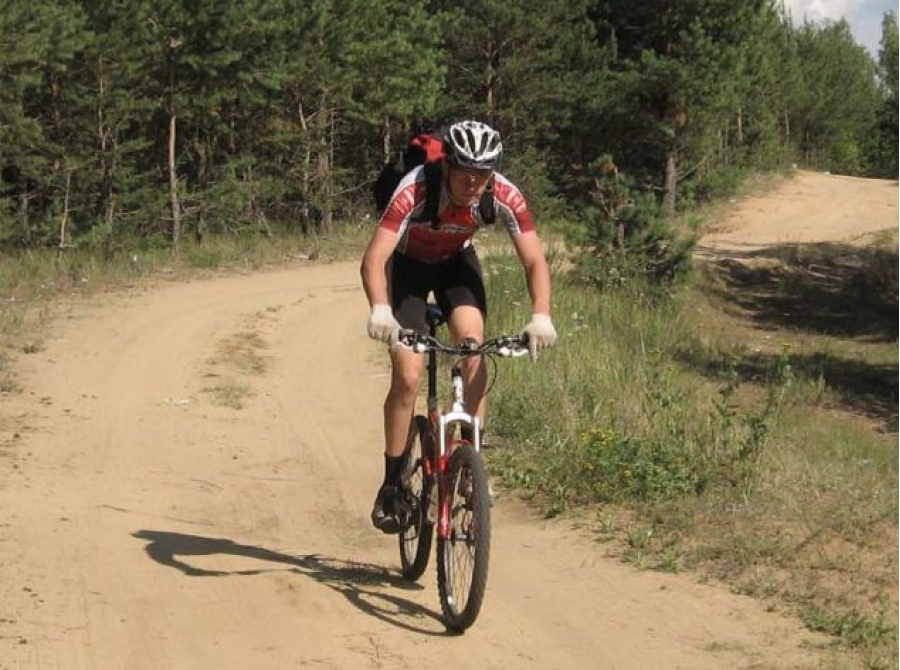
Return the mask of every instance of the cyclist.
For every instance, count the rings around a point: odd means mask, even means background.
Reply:
[[[522,331],[528,335],[531,358],[535,360],[539,351],[556,343],[557,335],[550,314],[551,282],[548,264],[525,200],[519,189],[496,170],[504,151],[499,133],[484,123],[468,120],[452,124],[445,133],[438,215],[436,222],[415,220],[425,207],[427,184],[423,165],[409,172],[398,185],[366,249],[361,264],[362,283],[370,305],[367,330],[370,337],[389,344],[392,366],[391,385],[384,403],[385,471],[371,514],[373,525],[386,533],[400,532],[399,522],[394,510],[406,440],[424,367],[424,356],[395,345],[400,328],[426,331],[426,304],[430,291],[446,316],[451,337],[455,345],[468,337],[482,343],[487,307],[481,267],[471,239],[484,223],[480,204],[483,192],[492,184],[494,219],[506,228],[523,268],[532,308],[532,317]],[[471,358],[463,362],[463,372],[468,411],[484,420],[487,371],[481,358]]]

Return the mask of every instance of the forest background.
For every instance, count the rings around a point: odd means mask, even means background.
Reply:
[[[856,667],[881,670],[896,665],[897,372],[897,233],[875,246],[777,244],[745,265],[722,263],[699,269],[683,292],[661,278],[686,277],[704,206],[766,182],[747,177],[799,168],[895,180],[898,175],[898,34],[896,13],[884,14],[881,47],[875,56],[855,41],[847,22],[795,23],[778,0],[613,0],[434,2],[385,0],[105,1],[0,0],[0,396],[23,392],[14,361],[41,351],[57,299],[103,289],[116,277],[183,277],[184,268],[217,268],[230,256],[241,269],[259,267],[259,249],[284,261],[356,256],[375,223],[371,187],[382,164],[395,158],[417,128],[461,118],[483,119],[501,130],[506,150],[502,171],[523,189],[552,253],[555,319],[566,340],[537,366],[508,371],[492,393],[492,433],[511,448],[494,450],[490,468],[508,485],[533,493],[552,514],[595,502],[605,536],[620,538],[626,560],[669,571],[692,569],[725,581],[741,592],[792,604],[809,628],[830,633],[860,658]],[[497,328],[521,326],[513,296],[523,291],[516,259],[495,252],[487,278]],[[239,405],[249,386],[218,387],[223,402]],[[765,320],[784,326],[764,334],[770,350],[750,347]],[[630,281],[635,270],[651,281]]]
[[[2,0],[0,28],[0,250],[81,246],[111,252],[142,246],[177,248],[186,234],[198,240],[213,234],[321,233],[372,215],[370,186],[381,165],[399,152],[411,133],[424,124],[473,116],[500,129],[507,149],[503,171],[520,184],[541,218],[576,221],[582,233],[617,218],[624,202],[671,214],[728,193],[750,171],[775,170],[795,165],[851,175],[897,177],[898,48],[896,14],[885,14],[882,48],[876,60],[855,40],[846,22],[793,25],[782,4],[773,0],[700,0],[648,2],[577,0],[549,4],[532,0],[462,2],[375,0],[306,0],[71,2]]]

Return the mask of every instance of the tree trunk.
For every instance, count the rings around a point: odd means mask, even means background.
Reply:
[[[316,173],[321,214],[318,225],[319,232],[324,234],[329,232],[332,220],[331,204],[332,162],[332,155],[334,140],[334,112],[328,113],[327,106],[323,104],[319,115],[321,120],[319,125],[331,124],[322,128],[316,165]]]
[[[784,117],[784,141],[783,148],[788,149],[791,141],[791,129],[790,118],[789,113],[785,112]]]
[[[320,194],[325,197],[321,198],[320,217],[317,225],[319,233],[327,233],[330,227],[331,219],[330,205],[327,201],[327,184],[330,169],[327,143],[323,137],[317,159],[316,174],[317,172],[317,180],[321,185]]]
[[[485,105],[487,120],[492,122],[495,116],[496,94],[495,90],[497,73],[497,63],[499,59],[500,44],[491,40],[488,45],[486,53],[486,64],[484,74]]]
[[[20,196],[20,212],[22,219],[23,230],[25,242],[30,245],[31,241],[31,233],[29,217],[29,200],[33,197],[29,194],[27,185],[26,183]]]
[[[103,57],[100,56],[98,62],[98,93],[97,116],[97,131],[98,135],[102,177],[102,201],[104,222],[111,228],[114,219],[112,177],[114,159],[109,158],[109,142],[110,130],[105,121],[104,107],[106,87],[105,82]]]
[[[485,104],[487,112],[487,118],[492,120],[494,115],[494,106],[495,102],[494,87],[494,69],[492,63],[489,61],[486,68],[485,77]]]
[[[719,131],[719,159],[720,163],[727,165],[728,161],[728,151],[727,147],[728,143],[730,127],[730,123],[727,118],[725,121],[725,129]]]
[[[69,206],[71,186],[71,181],[73,170],[69,168],[66,172],[64,200],[63,210],[60,222],[59,244],[58,247],[61,250],[69,247],[67,237],[67,233],[69,218]]]
[[[677,188],[677,160],[675,152],[673,151],[667,155],[665,170],[664,189],[663,205],[665,211],[670,218],[675,216]]]
[[[178,253],[180,240],[181,229],[180,208],[178,196],[178,185],[176,169],[176,141],[177,119],[175,114],[171,112],[169,126],[168,157],[168,164],[172,218],[173,223],[172,232],[172,241],[175,252]]]
[[[385,161],[391,160],[391,141],[392,137],[389,117],[386,114],[383,121],[383,150]]]
[[[308,235],[311,216],[309,195],[311,176],[312,154],[309,138],[309,126],[308,119],[304,111],[303,102],[300,92],[299,83],[295,83],[293,87],[297,118],[303,140],[304,152],[300,177],[300,195],[299,216],[301,232],[304,237]]]
[[[307,236],[310,231],[309,227],[311,218],[311,212],[309,196],[311,177],[312,153],[308,145],[304,154],[301,182],[301,196],[302,198],[300,216],[301,220],[301,230],[303,235]]]
[[[175,66],[174,51],[181,46],[181,40],[170,36],[165,42],[168,73],[168,100],[169,126],[168,149],[168,165],[172,219],[172,234],[173,250],[175,254],[179,253],[181,230],[180,205],[178,195],[178,183],[176,167],[176,147],[177,125],[175,78]]]

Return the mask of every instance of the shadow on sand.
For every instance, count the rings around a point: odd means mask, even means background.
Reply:
[[[405,598],[385,593],[383,589],[419,590],[423,587],[410,582],[380,566],[336,559],[315,554],[296,556],[278,552],[258,546],[241,544],[228,539],[208,537],[156,530],[145,530],[134,532],[133,537],[147,541],[145,550],[150,558],[162,565],[176,569],[190,577],[219,577],[255,575],[277,571],[287,571],[316,581],[340,593],[354,606],[369,615],[403,629],[426,635],[446,635],[441,618],[433,612]],[[189,557],[228,555],[248,558],[270,565],[248,570],[221,571],[199,568],[189,562]],[[439,629],[420,625],[425,621],[439,623]],[[285,567],[271,567],[271,563]]]
[[[898,335],[898,256],[896,248],[861,248],[845,244],[819,243],[781,245],[749,251],[736,251],[725,259],[704,261],[703,266],[716,280],[708,291],[762,329],[781,329],[849,340],[860,344],[860,355],[838,355],[824,351],[791,355],[794,371],[808,379],[821,380],[841,396],[841,401],[854,410],[881,421],[887,431],[897,431],[898,370],[896,365],[867,361],[862,348],[875,344],[896,343]],[[761,379],[774,367],[777,355],[751,354],[739,360],[736,369],[743,379]],[[707,374],[717,374],[716,363],[691,359],[691,364]]]

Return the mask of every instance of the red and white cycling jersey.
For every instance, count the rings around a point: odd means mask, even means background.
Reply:
[[[470,244],[477,230],[484,225],[479,212],[478,203],[467,207],[456,206],[450,200],[445,179],[442,183],[439,205],[439,226],[435,229],[430,221],[412,221],[413,217],[420,214],[425,205],[426,193],[426,181],[424,168],[419,166],[406,175],[398,186],[379,223],[381,227],[396,233],[401,237],[396,250],[413,260],[428,263],[435,263],[448,259]],[[499,173],[494,173],[494,197],[497,223],[504,226],[511,237],[534,230],[534,224],[523,195],[515,185]]]

